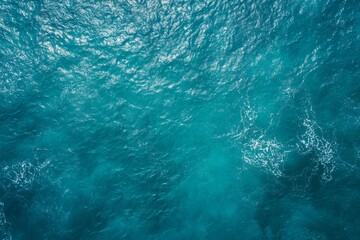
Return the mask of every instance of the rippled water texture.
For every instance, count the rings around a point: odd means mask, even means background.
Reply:
[[[159,0],[84,1],[80,0],[0,0],[0,239],[32,239],[269,239],[360,239],[360,0],[193,0],[189,1]]]

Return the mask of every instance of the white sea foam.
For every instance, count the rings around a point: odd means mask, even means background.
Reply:
[[[6,218],[4,211],[4,203],[0,202],[0,238],[1,236],[3,240],[11,240],[12,238],[11,234],[10,233],[8,227],[9,229],[9,223]]]
[[[322,176],[323,179],[329,181],[332,179],[332,173],[335,167],[335,149],[333,144],[323,136],[323,133],[321,128],[312,117],[313,113],[311,108],[310,112],[306,112],[306,117],[303,121],[302,125],[305,127],[305,131],[299,138],[299,144],[297,144],[298,150],[303,153],[307,153],[311,151],[315,151],[317,158],[317,163],[322,165],[324,169]]]
[[[242,129],[240,133],[236,134],[236,139],[242,142],[243,159],[246,163],[264,170],[276,176],[281,176],[282,174],[283,164],[286,154],[284,146],[278,141],[273,137],[268,136],[266,131],[261,129],[257,128],[255,122],[258,116],[258,112],[248,104],[247,104],[242,112]]]
[[[244,161],[251,165],[259,167],[269,171],[276,176],[282,176],[282,165],[284,161],[285,155],[282,144],[281,144],[275,139],[270,139],[263,135],[258,138],[254,139],[254,138],[249,141],[251,142],[245,143],[244,148],[243,157]]]
[[[27,189],[31,188],[36,176],[37,172],[38,172],[37,168],[32,165],[31,163],[24,161],[17,164],[11,166],[7,166],[2,169],[2,174],[4,178],[8,180],[11,184],[17,188]]]

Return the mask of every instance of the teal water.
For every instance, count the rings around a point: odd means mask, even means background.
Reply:
[[[219,1],[131,0],[116,1],[48,0],[26,1],[0,0],[0,238],[5,240],[30,239],[174,239],[360,239],[360,2],[356,0],[226,0]]]

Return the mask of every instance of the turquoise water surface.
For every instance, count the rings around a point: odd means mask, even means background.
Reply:
[[[0,0],[0,239],[8,240],[27,239],[140,239],[287,239],[291,240],[310,239],[360,239],[360,0],[103,0]]]

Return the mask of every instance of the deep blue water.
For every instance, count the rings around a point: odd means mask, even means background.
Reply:
[[[356,0],[134,0],[105,1],[56,0],[0,0],[0,239],[66,239],[290,239],[360,239],[360,1]]]

